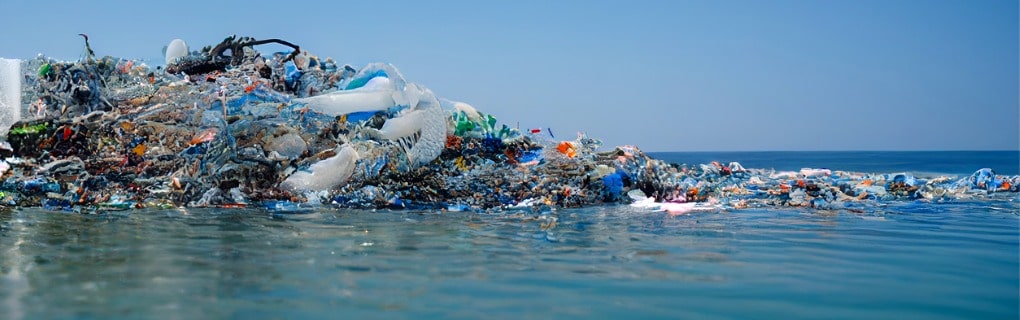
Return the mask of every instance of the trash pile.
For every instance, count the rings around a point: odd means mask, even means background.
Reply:
[[[260,207],[279,212],[298,212],[321,206],[460,211],[547,210],[622,202],[677,214],[694,211],[763,206],[796,206],[848,210],[883,201],[910,199],[946,200],[982,196],[994,192],[1018,192],[1020,176],[1002,176],[984,168],[964,178],[940,177],[925,179],[906,174],[870,174],[814,169],[791,172],[743,168],[739,163],[690,165],[671,164],[651,158],[633,145],[603,151],[601,142],[581,134],[571,140],[557,140],[550,130],[512,128],[464,103],[441,99],[425,87],[407,81],[392,64],[373,63],[359,69],[314,56],[298,46],[279,39],[258,40],[232,36],[217,45],[190,52],[183,40],[173,40],[166,50],[166,67],[150,67],[140,61],[94,56],[85,36],[88,55],[73,63],[40,57],[21,63],[15,81],[0,67],[0,96],[21,89],[14,109],[19,114],[0,146],[0,206],[41,206],[47,209],[89,213],[133,208],[210,207]],[[270,42],[292,47],[291,51],[264,55],[253,48]]]

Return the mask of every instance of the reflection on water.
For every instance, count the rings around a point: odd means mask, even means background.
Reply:
[[[890,206],[875,214],[762,209],[672,217],[618,206],[559,211],[548,215],[343,211],[325,209],[312,214],[275,217],[258,210],[143,210],[86,216],[27,209],[0,211],[0,312],[6,319],[91,318],[156,315],[160,318],[286,318],[359,317],[523,317],[578,316],[613,317],[785,318],[962,317],[1016,318],[1018,295],[1017,202],[1006,199],[997,202]]]

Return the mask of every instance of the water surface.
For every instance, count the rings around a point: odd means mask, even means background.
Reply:
[[[988,201],[951,201],[947,203],[892,202],[863,213],[782,208],[761,208],[675,216],[619,205],[555,211],[488,214],[343,210],[324,208],[309,214],[274,215],[262,210],[183,209],[122,211],[88,216],[33,209],[0,209],[0,313],[3,319],[220,318],[544,318],[589,317],[593,318],[906,319],[1017,319],[1020,298],[1019,205],[1016,194],[1000,194]],[[750,162],[763,160],[745,154],[712,160]],[[865,159],[846,158],[845,165]],[[923,168],[934,172],[954,169]]]
[[[546,216],[352,211],[323,210],[311,215],[276,217],[254,210],[148,210],[100,216],[84,216],[28,209],[3,212],[0,311],[12,319],[63,318],[104,318],[155,314],[162,318],[332,317],[340,311],[346,316],[405,318],[420,315],[438,317],[617,317],[866,318],[1016,318],[1018,305],[1017,202],[1006,199],[992,203],[958,203],[935,207],[908,204],[865,215],[780,209],[760,209],[671,217],[618,206],[561,211]],[[543,229],[553,216],[559,217],[555,227]]]

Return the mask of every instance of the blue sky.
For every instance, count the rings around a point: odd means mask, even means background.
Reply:
[[[6,0],[0,27],[0,58],[30,58],[39,53],[61,59],[76,59],[83,51],[78,33],[89,33],[96,54],[160,61],[162,47],[175,37],[185,39],[192,48],[215,44],[230,34],[286,39],[317,55],[360,68],[371,61],[393,63],[407,79],[430,88],[441,97],[469,103],[511,125],[551,128],[558,138],[572,139],[580,130],[611,145],[634,144],[647,151],[874,150],[1015,150],[1020,148],[1020,108],[1018,104],[1018,5],[1016,1],[911,0],[755,1],[365,1],[358,2],[248,1],[233,3],[187,0],[137,3],[133,1],[65,2]],[[283,47],[265,46],[263,52],[277,51]]]

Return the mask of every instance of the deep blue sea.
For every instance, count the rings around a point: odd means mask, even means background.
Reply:
[[[0,319],[265,319],[573,318],[818,319],[1017,319],[1020,308],[1020,220],[1017,194],[999,194],[987,201],[893,202],[866,213],[784,208],[760,208],[674,216],[621,205],[555,211],[542,214],[502,213],[484,214],[322,209],[310,214],[276,215],[253,209],[185,209],[124,211],[88,216],[31,209],[0,209]],[[795,170],[806,167],[873,172],[909,172],[967,174],[985,166],[1001,174],[1018,174],[1018,152],[727,152],[723,153],[658,153],[656,157],[685,164],[738,161],[748,168]]]

